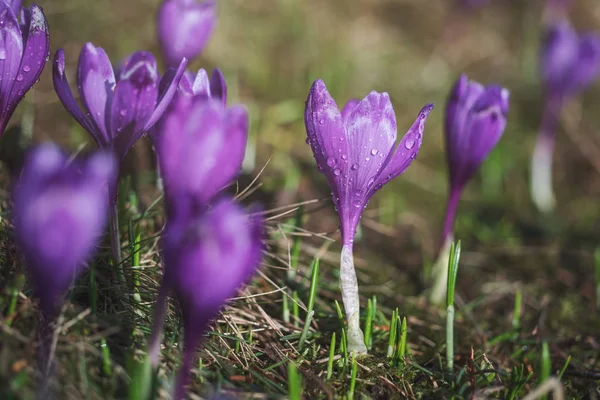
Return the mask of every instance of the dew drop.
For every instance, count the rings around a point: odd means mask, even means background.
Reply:
[[[30,67],[28,65],[24,65],[26,66],[23,66],[23,70],[24,72],[28,72],[30,71]]]
[[[370,157],[367,156],[365,159],[366,161],[370,161]]]
[[[367,184],[369,187],[372,183],[373,185],[374,179],[375,178],[371,178],[367,183]]]
[[[323,120],[325,119],[320,119],[319,124],[323,125],[325,121]]]
[[[333,157],[329,157],[326,162],[329,167],[333,167],[335,164],[335,159]]]
[[[4,48],[0,48],[0,60],[5,60],[6,58],[6,49]]]
[[[344,160],[347,160],[347,156],[348,155],[344,154],[340,157]]]
[[[16,78],[16,80],[20,82],[21,81],[23,80],[23,77],[20,73]]]
[[[358,164],[353,164],[351,167],[352,170],[357,170],[358,168]]]
[[[360,208],[361,205],[360,200],[356,200],[354,203],[354,205],[356,208]]]
[[[335,168],[334,171],[334,175],[339,176],[341,174],[341,170],[339,168]]]
[[[310,144],[310,139],[307,137],[305,141],[306,144]]]
[[[373,148],[371,151],[371,155],[375,156],[378,152],[377,149]]]
[[[404,145],[407,150],[411,150],[414,146],[415,145],[415,141],[414,138],[410,137],[405,141]]]

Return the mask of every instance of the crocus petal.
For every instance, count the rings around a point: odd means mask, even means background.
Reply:
[[[417,118],[411,127],[404,136],[398,145],[391,159],[377,180],[375,187],[377,189],[405,171],[410,164],[416,157],[422,142],[425,123],[429,114],[435,106],[432,104],[426,104],[421,110]]]
[[[104,148],[108,147],[112,138],[108,133],[109,116],[107,115],[110,111],[115,83],[115,78],[112,66],[110,60],[104,50],[100,47],[96,47],[91,43],[86,43],[81,51],[78,64],[77,79],[81,100],[88,113],[90,120],[94,127],[94,131],[101,135],[94,139]]]
[[[33,4],[30,8],[24,8],[21,13],[22,23],[21,29],[22,29],[24,43],[23,58],[20,65],[19,72],[15,80],[10,97],[9,104],[9,114],[11,114],[25,94],[34,84],[38,79],[48,59],[50,48],[48,28],[45,17],[41,8]]]
[[[546,34],[542,48],[542,61],[541,59],[542,74],[544,81],[548,86],[548,90],[562,92],[567,89],[566,85],[578,57],[578,39],[577,34],[566,19],[550,26]]]
[[[131,56],[125,68],[121,73],[115,89],[110,115],[111,121],[111,137],[114,142],[114,150],[123,158],[130,148],[147,130],[146,125],[156,107],[158,94],[158,75],[156,61],[151,53],[145,52],[137,52]]]
[[[588,34],[581,37],[578,49],[578,61],[576,65],[574,73],[571,76],[573,90],[581,90],[590,85],[598,76],[600,72],[600,37],[593,34]]]
[[[82,111],[74,97],[65,74],[65,58],[63,49],[58,49],[55,55],[53,66],[53,82],[55,90],[59,98],[67,110],[83,128],[89,132],[99,145],[98,138],[101,138],[101,133],[96,131],[92,123]]]
[[[8,4],[1,0],[0,5],[0,105],[1,127],[3,131],[16,104],[12,104],[10,96],[13,86],[19,75],[21,62],[23,54],[23,41],[20,28],[15,14]],[[24,79],[21,74],[20,80]]]
[[[193,83],[192,90],[194,95],[202,95],[207,97],[211,97],[210,82],[206,70],[200,69],[197,73]]]
[[[154,110],[144,127],[145,130],[150,129],[158,120],[163,114],[176,94],[179,83],[185,71],[187,63],[187,59],[184,58],[180,63],[178,68],[176,70],[170,69],[161,81],[158,101]]]
[[[464,165],[461,175],[464,180],[469,180],[487,156],[491,150],[495,147],[503,133],[507,122],[509,95],[508,91],[496,85],[492,85],[487,87],[485,92],[474,105],[465,128],[469,132],[469,139],[467,146],[464,150],[466,155]]]
[[[342,110],[342,118],[345,126],[345,123],[346,125],[351,114],[355,107],[359,104],[360,100],[356,99],[350,99],[346,104]]]
[[[210,87],[211,97],[221,99],[225,106],[227,102],[227,87],[226,82],[224,76],[221,71],[217,68],[215,68],[212,73],[210,81]]]
[[[469,81],[467,77],[463,73],[458,80],[451,92],[451,94],[446,106],[445,123],[445,140],[447,151],[447,157],[451,180],[454,182],[465,182],[458,171],[464,163],[463,162],[467,150],[469,139],[469,132],[465,127],[471,109],[485,91],[484,86],[474,81]]]
[[[396,142],[397,129],[394,111],[387,93],[379,93],[372,91],[354,107],[345,125],[348,139],[348,147],[354,150],[349,158],[350,170],[350,177],[353,181],[353,186],[364,193],[372,188],[385,165],[386,160]]]
[[[216,2],[211,0],[203,3],[198,3],[193,0],[165,0],[158,13],[158,36],[165,59],[169,66],[177,66],[183,57],[191,59],[199,55],[206,45],[216,25]]]
[[[11,8],[13,11],[15,15],[19,15],[21,8],[22,0],[5,0]]]
[[[319,171],[325,175],[333,192],[333,200],[336,205],[340,205],[340,198],[347,187],[348,171],[350,170],[349,159],[348,142],[342,120],[342,116],[334,100],[331,96],[322,80],[317,80],[311,87],[306,103],[305,116],[305,124],[307,132],[308,142],[311,146]]]

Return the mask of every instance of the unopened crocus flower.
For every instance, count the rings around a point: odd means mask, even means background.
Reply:
[[[50,49],[48,25],[42,10],[39,6],[35,5],[21,9],[21,1],[0,1],[0,90],[0,135],[4,132],[9,120],[18,104],[39,78],[48,58]],[[20,14],[20,24],[18,19]]]
[[[152,138],[158,157],[161,174],[164,184],[167,221],[167,232],[207,210],[219,191],[233,180],[239,172],[243,160],[248,131],[248,116],[245,107],[239,105],[226,108],[224,103],[225,89],[213,90],[212,94],[223,93],[221,98],[211,98],[206,88],[211,85],[192,85],[195,89],[186,88],[190,81],[187,76],[183,78],[176,96],[167,111],[152,131]],[[158,362],[160,338],[167,293],[173,285],[169,277],[173,276],[172,269],[166,262],[165,269],[165,278],[161,287],[155,311],[153,331],[149,346],[150,362],[156,366]],[[199,73],[195,82],[205,81],[206,74]],[[224,80],[218,87],[224,88]],[[165,254],[168,247],[165,243]]]
[[[359,322],[360,309],[357,280],[353,260],[353,242],[359,219],[371,196],[385,184],[403,172],[416,156],[420,147],[426,119],[434,105],[426,105],[421,111],[416,121],[396,146],[397,131],[395,114],[387,93],[370,92],[362,101],[350,100],[341,112],[331,96],[322,80],[317,80],[311,87],[306,103],[305,114],[305,123],[307,134],[307,143],[310,144],[320,172],[324,174],[332,190],[333,200],[340,219],[343,244],[341,255],[340,284],[346,316],[348,322],[347,339],[349,352],[363,353],[367,352]]]
[[[41,309],[47,318],[52,318],[59,309],[62,296],[84,267],[87,259],[94,253],[96,245],[102,234],[106,221],[108,209],[108,186],[115,180],[117,172],[117,162],[111,153],[97,153],[84,160],[72,160],[53,145],[45,144],[34,149],[26,157],[20,179],[13,192],[15,233],[20,249],[24,256],[29,270],[36,296],[39,300]]]
[[[60,48],[56,53],[54,61],[53,76],[54,86],[59,98],[67,110],[83,128],[88,131],[100,149],[113,152],[119,161],[123,160],[129,150],[161,117],[175,94],[179,81],[185,70],[186,60],[181,60],[178,68],[167,71],[160,83],[156,60],[150,52],[136,52],[129,57],[116,78],[108,56],[102,48],[86,43],[80,54],[77,75],[77,85],[84,111],[78,105],[71,91],[66,77],[64,52]],[[113,257],[116,264],[121,263],[121,255],[118,226],[117,182],[111,190],[111,221],[110,226]]]
[[[219,311],[228,299],[234,296],[238,288],[250,279],[259,266],[262,255],[262,220],[257,217],[251,217],[239,206],[226,197],[216,202],[209,212],[199,211],[184,220],[175,220],[168,223],[163,240],[165,269],[165,273],[162,285],[166,285],[173,293],[181,309],[184,327],[184,354],[176,382],[173,399],[179,400],[184,398],[186,385],[188,381],[194,357],[202,335],[208,328],[209,322],[218,315]]]
[[[197,0],[164,0],[158,13],[158,37],[166,63],[170,66],[177,66],[183,57],[192,60],[202,52],[211,36],[216,24],[216,1],[212,0],[201,2]]]
[[[216,194],[236,177],[241,168],[248,136],[248,115],[245,107],[240,105],[225,108],[223,99],[207,97],[208,86],[201,89],[196,88],[193,94],[183,93],[181,89],[153,131],[152,138],[157,154],[167,202],[167,213],[169,218],[181,217],[195,208],[205,207]],[[174,199],[178,199],[178,208],[172,207]],[[187,207],[182,207],[181,202],[187,202]],[[186,83],[185,77],[180,86]]]
[[[489,153],[497,144],[505,129],[509,107],[509,91],[497,85],[484,86],[474,81],[469,81],[465,75],[461,75],[451,92],[446,108],[445,117],[445,137],[449,175],[449,195],[442,235],[442,247],[437,261],[433,271],[435,281],[430,296],[431,301],[437,304],[441,303],[445,298],[446,285],[448,272],[448,257],[453,235],[453,229],[457,208],[463,189],[476,172]]]
[[[600,36],[589,33],[581,35],[574,31],[569,22],[563,19],[556,23],[549,25],[542,45],[541,64],[541,73],[545,94],[545,101],[542,119],[532,160],[531,169],[531,195],[534,203],[538,209],[544,212],[549,212],[554,208],[555,200],[552,185],[552,162],[556,132],[561,112],[564,104],[592,84],[600,72]]]

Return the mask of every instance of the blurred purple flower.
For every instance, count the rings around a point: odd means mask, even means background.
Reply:
[[[557,22],[549,24],[542,44],[540,65],[542,74],[542,80],[546,94],[543,115],[532,159],[530,188],[532,199],[537,208],[545,213],[553,209],[555,202],[552,184],[552,161],[556,131],[564,103],[591,85],[600,73],[600,36],[590,33],[578,34],[566,19],[561,19]]]
[[[248,135],[248,115],[245,107],[239,105],[225,108],[223,100],[207,98],[208,87],[195,84],[203,79],[200,73],[193,86],[195,94],[191,94],[180,88],[170,106],[152,132],[153,143],[157,153],[167,201],[167,212],[170,218],[175,218],[175,213],[182,217],[196,207],[204,207],[217,193],[234,179],[241,169]],[[188,79],[184,77],[180,86],[187,85]]]
[[[25,95],[37,81],[48,59],[50,47],[48,26],[42,10],[39,6],[35,5],[25,8],[20,8],[21,1],[0,1],[0,111],[0,135],[4,132],[9,120],[18,104]],[[16,18],[20,13],[21,24]]]
[[[62,295],[81,271],[87,258],[94,252],[96,243],[104,231],[108,208],[108,186],[116,179],[117,163],[111,153],[97,153],[85,160],[76,160],[72,161],[55,146],[47,144],[36,148],[27,155],[20,179],[13,192],[15,233],[21,251],[25,257],[40,306],[46,318],[52,318],[58,309]]]
[[[59,49],[55,56],[53,74],[54,85],[58,96],[67,110],[91,135],[101,149],[113,151],[121,161],[134,143],[146,133],[162,115],[174,96],[180,79],[185,70],[186,60],[181,60],[178,69],[168,71],[163,78],[159,88],[159,77],[155,58],[150,52],[136,52],[129,57],[116,79],[109,59],[103,49],[87,43],[80,53],[77,75],[77,84],[84,111],[78,105],[71,91],[65,75],[65,59],[63,50]]]
[[[430,298],[435,303],[439,303],[444,300],[447,276],[447,255],[452,241],[454,224],[457,208],[463,189],[476,172],[491,150],[495,147],[502,135],[506,126],[509,107],[509,94],[508,90],[497,85],[484,86],[474,81],[469,81],[464,73],[459,78],[452,90],[446,106],[445,123],[445,139],[449,172],[450,190],[442,236],[442,244],[439,258],[434,270],[435,282]]]
[[[165,268],[163,284],[172,290],[181,308],[185,332],[184,355],[175,387],[174,400],[183,399],[194,356],[202,334],[207,330],[209,322],[218,315],[219,311],[228,299],[234,296],[239,286],[248,281],[258,268],[262,255],[262,219],[257,217],[249,217],[244,210],[229,199],[222,199],[217,202],[209,212],[199,212],[184,220],[171,221],[167,226],[163,241]]]
[[[600,36],[590,33],[580,35],[575,31],[567,20],[562,20],[549,26],[545,35],[542,46],[541,63],[542,78],[547,92],[547,96],[562,99],[566,96],[573,95],[588,87],[598,76],[600,72]]]
[[[311,88],[306,102],[305,119],[307,142],[311,146],[319,171],[325,175],[332,191],[333,199],[340,219],[343,243],[341,262],[340,283],[348,324],[348,352],[366,353],[366,349],[359,325],[359,304],[358,289],[352,255],[352,249],[355,232],[362,212],[372,195],[385,184],[403,172],[416,156],[421,144],[425,121],[434,105],[426,105],[421,111],[417,119],[398,145],[396,145],[397,128],[394,111],[387,93],[370,92],[362,101],[350,100],[341,112],[322,81],[317,79]]]
[[[216,1],[212,0],[201,2],[194,0],[165,0],[158,12],[158,37],[166,63],[170,66],[176,66],[183,57],[191,60],[202,52],[211,36],[216,24]]]

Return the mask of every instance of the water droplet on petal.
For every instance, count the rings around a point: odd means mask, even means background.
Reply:
[[[5,60],[6,58],[6,49],[4,48],[0,48],[0,60]]]
[[[344,154],[340,157],[344,160],[347,160],[347,156],[348,155]]]
[[[310,139],[307,137],[305,141],[306,144],[310,144]]]
[[[414,146],[415,145],[415,141],[414,138],[410,137],[408,137],[405,142],[404,145],[407,150],[411,150]]]
[[[335,168],[334,171],[334,175],[339,176],[341,174],[341,170],[339,168]]]
[[[370,157],[366,157],[365,159],[366,161],[370,161]]]
[[[26,66],[23,66],[23,70],[24,72],[28,72],[30,71],[30,67],[28,65],[24,65]]]
[[[325,119],[320,119],[319,124],[323,125],[325,121],[323,120]]]
[[[371,155],[375,156],[378,152],[378,150],[374,148],[371,150]]]
[[[333,167],[335,164],[335,159],[333,157],[329,157],[326,162],[329,167]]]
[[[367,183],[367,184],[369,187],[372,183],[373,185],[374,179],[375,178],[371,178]]]
[[[352,170],[357,170],[358,168],[358,164],[353,164],[351,167]]]
[[[16,80],[20,82],[21,81],[23,80],[23,77],[20,73],[16,78]]]

